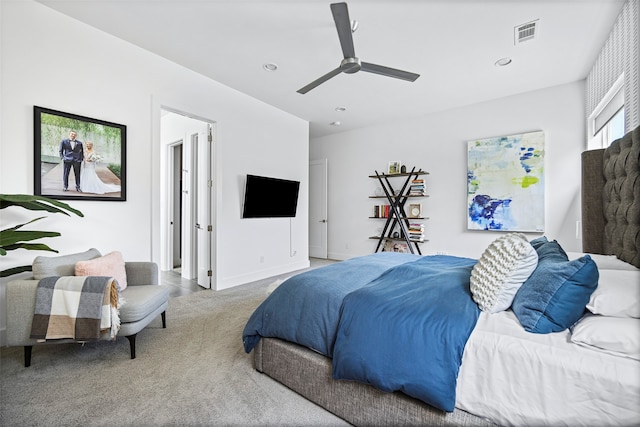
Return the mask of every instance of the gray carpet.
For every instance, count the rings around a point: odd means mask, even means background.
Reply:
[[[252,368],[252,356],[245,353],[242,346],[241,334],[248,317],[266,296],[266,289],[271,282],[263,282],[220,291],[201,291],[192,295],[171,299],[167,311],[167,329],[162,329],[160,317],[137,335],[137,359],[130,360],[128,339],[120,336],[115,342],[38,346],[34,347],[31,367],[23,368],[23,348],[1,348],[0,426],[156,426],[160,425],[281,426],[318,426],[347,425],[345,422]]]

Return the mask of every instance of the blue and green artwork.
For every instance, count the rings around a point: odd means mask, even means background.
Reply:
[[[467,202],[468,230],[544,232],[544,132],[538,131],[528,133],[468,141]]]

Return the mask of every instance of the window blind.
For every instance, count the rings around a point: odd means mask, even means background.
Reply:
[[[624,73],[623,93],[625,110],[625,133],[640,125],[640,90],[639,85],[640,75],[640,34],[638,30],[640,23],[640,0],[628,0],[621,12],[586,81],[586,115],[587,119],[591,116],[595,109],[620,75]]]

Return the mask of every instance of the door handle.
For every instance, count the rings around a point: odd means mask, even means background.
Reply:
[[[327,220],[325,219],[318,221],[322,223],[327,223]]]

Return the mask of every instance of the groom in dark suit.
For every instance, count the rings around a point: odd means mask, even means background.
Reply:
[[[81,189],[80,176],[81,164],[84,158],[84,153],[82,143],[83,142],[76,140],[77,132],[72,130],[69,134],[69,138],[61,140],[59,151],[60,158],[63,160],[63,190],[68,191],[68,183],[70,170],[73,168],[75,178],[76,188],[77,192],[82,192]]]

